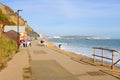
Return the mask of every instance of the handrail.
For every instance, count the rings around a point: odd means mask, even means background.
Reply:
[[[120,54],[120,51],[112,49],[105,48],[99,47],[93,47],[94,51],[93,56],[94,57],[93,61],[95,64],[95,58],[98,57],[102,58],[102,65],[104,65],[104,59],[112,60],[112,63],[111,68],[113,69],[116,64],[120,61],[120,59],[118,59],[115,63],[114,60],[114,52],[116,52]],[[111,53],[112,58],[111,56],[111,58],[107,57],[104,56],[104,50],[110,51]],[[102,50],[102,55],[96,55],[96,49],[98,49]]]
[[[101,49],[111,51],[118,52],[120,55],[120,51],[112,49],[100,47],[92,47],[95,49]]]
[[[93,56],[95,56],[107,59],[112,60],[112,58],[109,58],[98,55],[94,55],[93,53]]]

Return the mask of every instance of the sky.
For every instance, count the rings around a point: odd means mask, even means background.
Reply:
[[[12,8],[15,12],[19,9],[20,9],[24,10],[20,12],[20,16],[22,16],[27,22],[29,26],[39,34],[41,33],[48,36],[58,36],[71,35],[90,36],[108,36],[112,38],[120,38],[120,0],[0,0],[0,2]]]

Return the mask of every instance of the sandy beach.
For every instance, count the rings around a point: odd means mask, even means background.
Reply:
[[[59,49],[55,47],[53,43],[48,43],[47,47],[43,46],[40,46],[37,40],[32,42],[32,46],[31,47],[21,48],[19,53],[18,53],[13,57],[11,61],[9,61],[7,67],[0,72],[0,80],[97,80],[119,80],[120,78],[120,73],[118,68],[117,72],[115,68],[115,70],[111,70],[110,68],[105,66],[106,67],[101,66],[98,64],[93,64],[91,60],[88,58],[84,56],[80,55],[76,55],[73,53],[67,52]]]

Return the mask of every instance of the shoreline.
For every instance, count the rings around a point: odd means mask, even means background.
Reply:
[[[80,54],[78,54],[64,50],[59,48],[52,42],[48,42],[47,44],[47,48],[51,49],[64,55],[68,56],[73,60],[77,62],[83,62],[94,66],[99,67],[104,71],[105,70],[109,73],[115,74],[118,75],[120,74],[120,67],[115,66],[114,69],[111,69],[110,65],[106,63],[105,62],[104,66],[100,64],[103,64],[99,61],[98,61],[95,63],[93,63],[93,58],[91,58],[87,56]]]

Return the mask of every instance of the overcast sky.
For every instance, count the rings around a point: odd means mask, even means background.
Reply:
[[[120,38],[120,0],[0,0],[3,4],[10,6],[14,11],[18,11],[16,10],[21,9],[24,11],[20,12],[20,16],[21,16],[26,20],[30,27],[32,27],[37,33],[41,33],[45,35],[51,36],[64,35],[82,35],[89,36],[87,35],[102,36],[108,36],[114,38]]]

